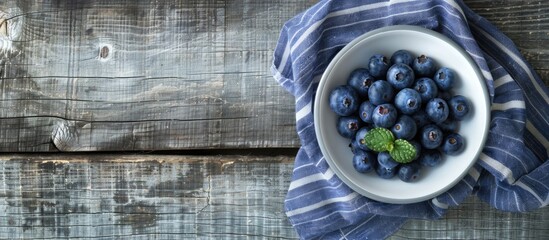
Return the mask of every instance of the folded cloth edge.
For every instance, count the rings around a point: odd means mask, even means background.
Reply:
[[[272,74],[279,83],[283,87],[295,96],[296,95],[295,88],[293,84],[294,80],[284,77],[283,73],[279,71],[275,63],[276,59],[274,59],[271,69]],[[473,18],[473,20],[478,22],[481,21],[485,21],[484,19],[477,15],[476,15],[461,2],[457,3],[460,7],[466,9],[462,13],[469,15],[468,17]],[[332,1],[322,1],[314,6],[318,6],[323,4],[325,5]],[[539,205],[544,207],[548,203],[543,204],[543,203]],[[457,2],[451,1],[443,1],[448,2],[456,3]],[[296,102],[296,111],[298,111],[297,106]],[[480,172],[474,175],[480,175]],[[295,223],[290,219],[293,225]],[[308,10],[315,9],[313,7]],[[440,206],[444,207],[444,203]],[[486,23],[481,23],[484,24],[489,23],[486,21]],[[540,196],[538,198],[543,200]],[[406,2],[405,0],[401,2]],[[500,34],[504,37],[506,36]],[[513,45],[511,48],[515,47]],[[540,82],[542,81],[538,81],[538,83]],[[441,1],[436,1],[439,2]],[[496,31],[498,30],[493,30]],[[485,200],[487,199],[482,199]]]

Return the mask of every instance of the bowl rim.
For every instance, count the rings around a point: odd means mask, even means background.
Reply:
[[[331,61],[323,73],[318,85],[317,91],[315,95],[313,109],[313,119],[315,127],[315,134],[321,151],[329,166],[338,177],[348,186],[357,193],[374,200],[387,203],[402,204],[406,204],[419,202],[431,199],[445,192],[463,179],[470,170],[477,162],[487,138],[489,130],[489,125],[491,116],[490,107],[490,102],[487,87],[480,69],[478,65],[464,49],[455,42],[446,36],[438,32],[420,26],[404,25],[393,25],[376,29],[363,34],[354,39],[339,51]],[[486,118],[483,126],[485,130],[482,136],[481,144],[473,159],[459,176],[452,181],[446,186],[437,191],[415,198],[403,198],[397,199],[384,197],[367,191],[350,180],[345,175],[337,165],[333,162],[329,153],[321,137],[322,130],[319,123],[321,102],[322,92],[319,93],[318,89],[323,89],[327,82],[329,74],[341,59],[343,55],[365,39],[372,37],[378,34],[389,32],[390,31],[411,31],[429,35],[439,39],[448,44],[459,52],[473,69],[475,75],[480,82],[481,90],[483,93]]]

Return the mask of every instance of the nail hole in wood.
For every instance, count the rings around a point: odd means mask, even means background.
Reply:
[[[100,51],[100,58],[102,59],[106,59],[109,55],[109,51],[110,51],[108,46],[103,46]]]

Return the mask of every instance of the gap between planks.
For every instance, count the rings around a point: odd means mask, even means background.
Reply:
[[[281,163],[292,163],[298,150],[294,148],[271,148],[267,149],[261,148],[256,149],[206,149],[179,151],[162,151],[140,152],[99,152],[77,153],[16,153],[8,154],[6,153],[0,154],[0,161],[19,160],[23,160],[31,162],[67,163],[100,162],[133,163],[140,162],[155,161],[163,163],[176,162],[206,162],[210,161],[223,162],[258,162]]]

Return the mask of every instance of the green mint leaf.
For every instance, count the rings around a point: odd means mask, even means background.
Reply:
[[[414,158],[416,154],[416,150],[412,144],[407,141],[403,139],[398,139],[394,142],[394,146],[393,149],[389,151],[389,152],[391,156],[396,162],[403,163],[407,163],[411,162]]]
[[[391,131],[387,129],[383,128],[374,128],[367,133],[364,139],[366,143],[367,146],[372,150],[378,152],[387,151],[394,148],[393,144],[394,138],[394,137]]]

